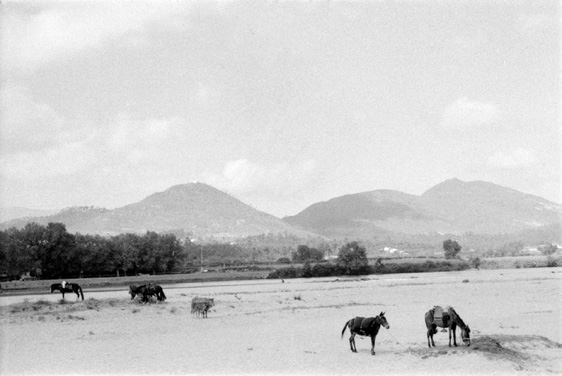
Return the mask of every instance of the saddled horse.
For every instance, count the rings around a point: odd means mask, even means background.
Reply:
[[[428,347],[435,346],[433,335],[437,333],[437,326],[449,329],[449,347],[451,347],[451,332],[452,334],[454,346],[457,346],[456,339],[456,331],[457,325],[460,329],[463,342],[470,346],[470,329],[452,307],[444,307],[436,306],[425,313],[425,322],[428,330],[427,331]]]
[[[370,336],[372,345],[370,354],[375,355],[375,339],[381,326],[382,326],[389,330],[389,325],[384,315],[386,312],[381,312],[378,316],[366,318],[362,317],[356,317],[347,321],[342,331],[342,339],[346,328],[349,328],[351,335],[349,340],[350,346],[352,352],[357,352],[355,342],[355,335],[366,336]]]
[[[51,292],[52,294],[55,290],[59,290],[62,294],[62,298],[64,299],[65,293],[69,292],[70,293],[74,292],[77,296],[77,300],[81,297],[82,300],[84,300],[84,297],[82,289],[80,285],[76,283],[65,283],[64,289],[62,283],[56,283],[51,285]]]
[[[161,286],[150,283],[151,284],[140,285],[142,286],[130,285],[129,295],[130,294],[133,300],[137,295],[142,296],[142,302],[148,302],[150,296],[156,296],[157,300],[160,301],[167,299]]]
[[[193,314],[195,313],[197,317],[202,316],[203,318],[207,318],[207,315],[210,308],[214,306],[214,298],[205,298],[195,297],[192,299],[191,308],[191,313]]]

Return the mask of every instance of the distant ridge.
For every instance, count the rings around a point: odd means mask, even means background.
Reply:
[[[50,210],[32,209],[20,207],[2,207],[0,210],[0,223],[16,219],[30,217],[35,217],[46,216],[54,214],[58,212],[58,210]]]
[[[68,231],[92,234],[111,235],[122,233],[142,233],[148,231],[162,232],[185,231],[199,237],[207,237],[211,236],[229,238],[271,233],[287,233],[303,236],[313,235],[305,231],[297,229],[282,220],[271,215],[257,210],[233,197],[211,186],[201,183],[190,183],[174,186],[162,192],[155,193],[138,202],[112,210],[100,209],[64,211],[53,216],[34,218],[36,222],[44,224],[55,221],[65,223]],[[14,221],[2,224],[2,229],[11,226],[21,227],[30,220]],[[78,211],[81,215],[75,216]]]
[[[410,195],[398,191],[380,190],[337,197],[325,202],[313,204],[296,215],[283,218],[290,224],[330,237],[351,237],[368,238],[393,233],[419,234],[428,233],[466,233],[470,232],[487,234],[510,233],[549,225],[561,222],[562,208],[559,204],[531,195],[491,183],[479,181],[471,182],[464,182],[458,179],[450,179],[431,188],[420,196]]]
[[[46,224],[50,222],[63,222],[69,231],[91,234],[112,235],[129,232],[142,233],[147,231],[189,233],[196,237],[233,238],[264,234],[289,234],[304,238],[313,237],[368,239],[399,234],[464,234],[468,233],[503,234],[535,229],[561,223],[562,206],[542,198],[483,181],[464,182],[458,179],[450,179],[435,186],[418,196],[391,190],[377,190],[346,195],[311,205],[296,215],[281,219],[258,210],[211,186],[201,183],[191,183],[173,186],[162,192],[155,193],[138,202],[111,210],[91,207],[79,207],[66,209],[54,215],[24,218],[0,223],[0,229],[11,227],[21,228],[31,221]]]

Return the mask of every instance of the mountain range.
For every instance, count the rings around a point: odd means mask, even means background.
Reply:
[[[428,234],[441,233],[460,234],[468,232],[490,234],[510,233],[560,223],[562,215],[562,206],[548,200],[494,184],[480,181],[466,182],[456,179],[451,179],[432,187],[420,196],[389,190],[380,190],[351,194],[316,203],[295,215],[281,219],[258,210],[215,188],[202,183],[193,183],[174,186],[163,192],[155,193],[138,202],[111,210],[91,207],[70,208],[53,215],[15,219],[0,224],[0,229],[11,227],[21,228],[31,221],[43,224],[50,222],[63,222],[69,232],[109,235],[131,232],[140,233],[148,231],[163,232],[183,231],[197,237],[234,238],[262,234],[290,234],[301,237],[318,236],[330,238],[347,238],[364,239],[382,235],[403,234]]]
[[[458,179],[450,179],[431,188],[419,196],[407,194],[398,191],[380,190],[346,195],[312,205],[296,215],[283,218],[286,222],[319,234],[334,237],[342,236],[362,238],[395,233],[415,234],[430,233],[443,233],[458,234],[471,232],[489,234],[513,233],[521,230],[541,227],[561,222],[562,206],[542,198],[483,181],[465,182]]]

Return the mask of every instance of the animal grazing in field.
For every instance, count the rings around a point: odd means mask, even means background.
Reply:
[[[149,302],[149,298],[152,296],[156,296],[157,300],[160,301],[167,299],[161,286],[150,283],[141,286],[131,285],[130,286],[129,294],[131,295],[131,299],[134,299],[137,295],[142,296],[142,302]]]
[[[458,326],[461,331],[461,338],[469,347],[471,343],[470,338],[470,329],[451,306],[444,307],[436,306],[425,313],[425,322],[428,330],[427,331],[428,347],[435,346],[433,335],[437,333],[437,326],[449,329],[449,347],[451,347],[451,332],[452,334],[454,346],[457,346],[456,339],[456,327]]]
[[[371,354],[375,356],[375,339],[381,326],[383,326],[387,329],[389,329],[389,325],[384,315],[386,312],[381,312],[378,316],[366,318],[362,317],[356,317],[347,321],[342,331],[341,337],[343,337],[345,331],[348,326],[352,337],[349,338],[350,346],[352,352],[357,352],[355,341],[355,335],[366,336],[370,336],[371,340]]]
[[[197,317],[201,316],[205,318],[207,318],[207,314],[209,309],[214,306],[214,298],[205,298],[195,297],[192,299],[191,308],[191,313],[193,314],[195,313]]]
[[[51,285],[51,289],[50,291],[52,294],[55,290],[59,290],[62,294],[62,298],[64,299],[65,293],[70,292],[70,293],[74,292],[77,296],[77,300],[81,297],[82,300],[84,300],[84,297],[82,289],[80,285],[76,283],[66,283],[65,281],[64,288],[62,283],[56,283]]]

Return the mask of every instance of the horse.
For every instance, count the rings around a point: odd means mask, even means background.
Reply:
[[[142,295],[142,302],[148,302],[150,296],[156,296],[157,300],[160,301],[167,299],[161,286],[160,285],[156,285],[149,283],[151,284],[138,286],[134,285],[130,285],[129,295],[131,295],[131,299],[135,299],[136,295]]]
[[[62,298],[64,299],[64,296],[66,292],[72,292],[76,293],[77,297],[77,300],[81,297],[82,300],[84,300],[84,297],[82,289],[79,284],[75,283],[66,283],[63,289],[62,284],[63,283],[56,283],[51,285],[51,289],[50,291],[52,294],[55,290],[59,290],[62,294]]]
[[[345,331],[348,326],[352,337],[349,339],[351,351],[357,353],[355,342],[355,335],[366,336],[370,336],[371,340],[371,355],[375,355],[375,339],[381,326],[383,326],[387,329],[389,329],[389,325],[384,315],[386,312],[381,312],[378,316],[366,318],[362,317],[356,317],[347,321],[342,331],[341,337],[342,339]]]
[[[202,316],[203,318],[207,318],[207,314],[209,309],[214,306],[214,298],[204,298],[196,297],[192,299],[191,307],[191,311],[192,315],[194,313],[198,316]]]
[[[428,330],[427,331],[428,347],[435,346],[433,335],[437,333],[437,326],[449,329],[449,347],[451,347],[451,331],[452,333],[454,346],[457,347],[456,338],[456,327],[458,326],[461,331],[461,338],[469,347],[471,343],[470,338],[470,329],[452,307],[444,307],[436,306],[425,313],[425,322]]]

